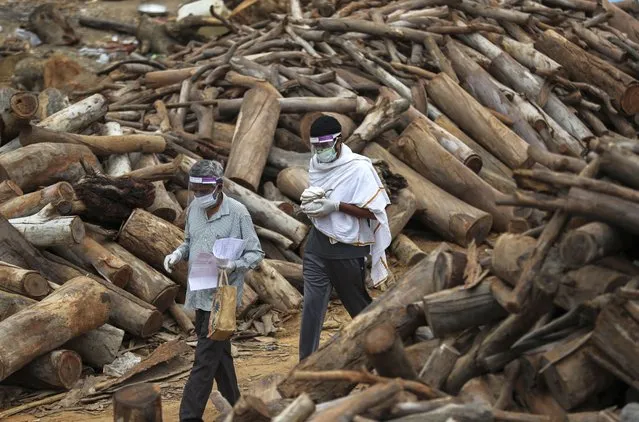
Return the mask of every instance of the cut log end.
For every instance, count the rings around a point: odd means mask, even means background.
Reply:
[[[29,297],[36,298],[40,298],[46,296],[49,292],[49,286],[47,280],[43,278],[40,274],[36,273],[30,273],[25,276],[23,281],[23,285],[25,292]]]
[[[30,93],[20,92],[12,96],[10,100],[10,105],[12,110],[18,118],[23,119],[29,119],[34,116],[38,109],[39,105],[38,97],[35,95]]]
[[[598,252],[598,246],[592,237],[589,233],[581,232],[577,230],[572,233],[563,240],[560,247],[560,252],[562,259],[566,265],[572,268],[578,267],[588,262],[591,262]]]
[[[483,166],[483,162],[480,156],[478,155],[471,155],[471,156],[467,158],[464,162],[465,165],[475,173],[478,174],[481,170]]]
[[[166,288],[160,293],[157,296],[153,301],[152,305],[156,307],[160,312],[167,310],[171,306],[175,299],[177,295],[178,291],[178,285],[173,285]]]
[[[621,100],[621,109],[629,115],[633,115],[639,112],[639,84],[635,83],[629,85],[623,94]]]
[[[126,387],[117,391],[113,397],[115,420],[137,420],[158,421],[162,420],[160,385],[144,383]]]
[[[143,338],[147,338],[159,331],[162,325],[163,320],[162,315],[158,310],[154,310],[150,315],[146,322],[142,328],[140,335]]]
[[[365,348],[369,354],[379,354],[387,351],[391,349],[394,343],[396,335],[394,327],[388,324],[383,324],[372,329],[367,335],[365,341]]]
[[[109,276],[109,280],[115,285],[119,287],[124,288],[128,284],[131,279],[133,275],[132,269],[129,265],[125,265],[115,271]]]
[[[451,225],[461,225],[465,230],[465,239],[463,239],[463,245],[468,246],[474,240],[478,244],[484,241],[488,235],[491,229],[493,223],[493,219],[491,215],[487,214],[469,222],[464,215],[456,215],[451,221]],[[471,223],[470,227],[466,228],[470,222]],[[452,229],[451,232],[455,232]]]
[[[82,361],[80,355],[74,351],[66,350],[62,350],[57,357],[59,360],[57,367],[57,377],[61,385],[59,386],[70,390],[80,378],[82,371]]]
[[[80,244],[86,233],[84,224],[79,217],[74,219],[70,226],[72,238],[74,242]]]

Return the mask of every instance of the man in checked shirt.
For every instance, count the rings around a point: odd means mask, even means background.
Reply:
[[[169,272],[176,263],[183,259],[189,260],[189,270],[194,259],[201,253],[211,253],[216,240],[223,238],[236,238],[245,240],[244,251],[238,260],[218,264],[218,268],[225,269],[229,277],[229,284],[237,287],[237,304],[241,303],[242,293],[245,273],[258,265],[264,256],[249,213],[244,205],[222,193],[223,167],[218,161],[203,160],[196,163],[190,170],[189,189],[195,196],[188,208],[185,229],[185,241],[171,254],[165,257],[164,268]],[[180,410],[180,422],[201,421],[215,379],[220,392],[233,406],[240,396],[232,357],[230,340],[217,341],[207,338],[209,321],[215,289],[208,289],[192,291],[187,287],[185,307],[196,309],[196,319],[195,328],[198,339],[192,371],[184,389]]]

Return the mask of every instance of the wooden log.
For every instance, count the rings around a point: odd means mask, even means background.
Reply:
[[[85,237],[85,229],[83,224],[79,217],[75,216],[65,217],[59,217],[50,203],[36,214],[26,217],[17,218],[9,220],[12,225],[31,243],[35,246],[41,247],[62,246],[70,246],[81,243]]]
[[[304,224],[298,221],[281,210],[272,202],[265,199],[248,189],[230,180],[225,178],[223,188],[225,194],[237,200],[246,206],[253,219],[254,223],[273,231],[280,233],[294,242],[294,247],[299,246],[307,235],[309,228]]]
[[[302,264],[291,262],[279,260],[272,260],[268,259],[264,261],[266,262],[281,275],[292,285],[301,293],[303,293],[303,287],[304,283],[302,270],[303,270]]]
[[[511,285],[515,285],[521,273],[522,266],[524,260],[528,259],[536,243],[534,238],[517,234],[504,233],[498,238],[494,246],[491,262],[491,271],[501,279],[508,282]]]
[[[453,333],[462,331],[469,328],[485,325],[504,318],[508,314],[494,298],[491,292],[490,283],[483,282],[469,290],[462,286],[430,294],[423,299],[425,316],[429,326],[435,336],[441,338]]]
[[[165,312],[174,301],[178,290],[178,286],[165,276],[118,244],[113,242],[106,242],[102,246],[131,267],[132,273],[129,283],[126,286],[126,290],[137,297],[154,306],[161,312]]]
[[[29,297],[35,299],[39,299],[47,295],[50,290],[47,281],[38,272],[24,269],[8,263],[0,261],[0,289]]]
[[[425,362],[419,376],[421,381],[434,388],[442,388],[446,380],[453,369],[456,362],[460,355],[460,353],[454,348],[443,342],[438,348],[433,351]]]
[[[38,356],[62,345],[67,341],[76,336],[97,328],[106,322],[111,306],[109,295],[105,289],[93,280],[83,277],[79,277],[72,280],[42,301],[0,322],[0,380],[3,380]],[[32,334],[26,337],[24,333]]]
[[[521,64],[526,67],[532,72],[541,71],[545,73],[554,74],[562,70],[562,66],[554,60],[535,49],[531,42],[521,42],[505,36],[499,36],[491,39],[494,42]]]
[[[272,418],[272,422],[304,422],[315,410],[315,405],[308,394],[303,393],[298,397],[278,415]]]
[[[23,191],[11,180],[6,180],[0,183],[0,205],[10,200],[23,195]]]
[[[10,293],[0,289],[0,322],[12,315],[38,302],[19,294]]]
[[[568,73],[571,79],[592,84],[600,88],[612,98],[616,106],[628,114],[635,114],[639,109],[639,84],[636,79],[618,70],[613,66],[601,59],[585,51],[552,30],[546,30],[535,43],[535,48],[551,57],[561,64]],[[577,67],[584,71],[576,71]]]
[[[294,166],[284,169],[278,173],[277,180],[277,188],[285,195],[299,204],[301,193],[310,186],[309,183],[308,169],[306,168]]]
[[[408,181],[409,187],[417,199],[418,219],[446,238],[452,240],[461,245],[468,245],[474,238],[476,242],[480,242],[486,237],[492,225],[492,219],[491,215],[475,208],[459,200],[433,184],[403,163],[376,143],[369,143],[363,152],[366,157],[384,160],[388,164],[391,171],[400,174]]]
[[[453,159],[439,144],[431,134],[426,124],[420,119],[415,119],[406,129],[390,149],[392,153],[408,164],[420,174],[446,191],[469,204],[491,214],[493,218],[493,227],[500,231],[506,231],[510,222],[514,219],[513,210],[495,206],[495,199],[502,195],[468,168],[458,161]]]
[[[102,94],[95,94],[73,104],[50,116],[42,120],[37,126],[51,130],[64,132],[77,133],[89,126],[94,122],[104,117],[107,111],[107,100]]]
[[[257,293],[253,290],[249,284],[245,284],[243,289],[243,293],[241,303],[238,309],[237,313],[240,318],[244,318],[249,310],[258,303],[259,297]]]
[[[96,157],[87,147],[82,145],[66,144],[41,143],[39,144],[26,146],[4,154],[0,155],[0,179],[5,180],[12,179],[24,192],[29,192],[41,186],[48,186],[60,181],[74,182],[80,179],[86,173],[82,164],[83,160],[87,165],[99,169],[100,165]]]
[[[265,239],[271,242],[279,248],[285,250],[291,249],[293,245],[293,241],[278,233],[264,228],[259,226],[255,226],[256,233],[260,239]]]
[[[116,359],[119,350],[124,338],[125,332],[121,329],[105,323],[104,325],[72,339],[62,346],[78,353],[82,358],[82,363],[93,367],[102,369],[104,365],[112,363]]]
[[[273,143],[273,139],[279,116],[280,108],[276,97],[266,90],[260,89],[251,89],[246,94],[238,118],[233,138],[231,151],[225,170],[225,177],[236,182],[244,187],[256,192],[267,160],[268,154]]]
[[[610,42],[605,38],[598,35],[584,26],[576,22],[571,22],[571,26],[576,35],[587,44],[590,48],[615,61],[620,62],[624,61],[627,55],[627,53]]]
[[[576,270],[567,272],[564,277],[555,298],[555,304],[567,310],[574,309],[580,305],[593,300],[599,296],[606,293],[611,293],[630,282],[631,276],[622,273],[605,267],[593,265],[586,265]]]
[[[392,238],[395,239],[401,232],[413,216],[417,208],[417,200],[411,189],[406,188],[399,191],[395,199],[386,209],[387,216]]]
[[[511,168],[529,167],[533,164],[526,154],[527,144],[507,127],[500,122],[471,96],[458,85],[444,74],[440,74],[428,83],[427,90],[429,97],[454,121],[493,154]],[[464,104],[460,108],[460,101]]]
[[[182,331],[188,335],[191,335],[195,330],[193,323],[184,311],[183,307],[173,302],[169,307],[169,311],[172,316]]]
[[[108,156],[112,154],[122,154],[134,152],[143,152],[148,153],[163,152],[166,147],[166,142],[163,137],[155,135],[124,135],[102,136],[79,135],[62,132],[58,132],[42,128],[32,125],[22,130],[20,134],[20,141],[23,146],[41,143],[75,144],[87,146],[96,156]]]
[[[4,145],[16,137],[22,128],[29,125],[29,121],[35,116],[38,109],[38,97],[33,94],[25,92],[17,92],[11,88],[4,88],[0,94],[2,105],[0,112],[0,120],[2,123],[2,130],[0,130],[0,140]]]
[[[160,422],[163,420],[162,413],[160,386],[156,384],[142,383],[125,387],[117,391],[113,397],[113,405],[114,419],[123,422]]]
[[[400,337],[397,334],[393,325],[388,323],[384,323],[371,329],[366,335],[364,341],[364,349],[367,357],[374,367],[379,375],[384,377],[393,378],[397,377],[409,380],[417,380],[418,376],[409,362]]]
[[[463,420],[481,422],[487,422],[495,420],[493,414],[490,409],[484,405],[472,404],[449,404],[427,412],[413,414],[399,418],[393,420],[396,422],[417,422],[419,421],[446,422],[450,420]]]
[[[323,401],[342,396],[353,388],[353,384],[346,382],[330,382],[319,380],[304,381],[294,379],[295,371],[308,370],[321,370],[354,368],[364,363],[363,339],[372,327],[376,326],[381,319],[392,324],[402,336],[413,333],[415,328],[413,318],[417,318],[408,313],[407,306],[433,291],[433,285],[440,284],[439,275],[445,265],[442,255],[439,251],[434,251],[427,259],[423,260],[404,274],[394,287],[385,292],[341,330],[340,336],[335,336],[316,352],[297,365],[277,388],[284,397],[298,396],[302,391],[308,393],[314,400]]]
[[[52,185],[28,194],[16,197],[0,204],[0,213],[6,218],[16,218],[29,216],[38,212],[48,204],[51,203],[59,210],[70,212],[70,203],[74,198],[74,189],[68,182],[59,182]]]
[[[118,243],[136,256],[167,276],[175,282],[185,287],[187,286],[187,280],[188,268],[186,262],[182,261],[176,265],[171,274],[166,274],[163,265],[164,257],[172,252],[183,242],[184,234],[180,229],[160,218],[144,210],[136,209],[122,227],[118,236]]]
[[[390,247],[391,251],[400,262],[408,267],[413,266],[428,255],[422,250],[407,236],[400,233],[393,241]]]
[[[636,22],[634,17],[613,3],[611,3],[607,0],[601,2],[601,6],[605,12],[611,14],[607,21],[609,25],[626,34],[628,38],[636,43],[639,43],[639,26]]]
[[[621,151],[608,148],[602,151],[601,156],[601,169],[610,176],[622,182],[627,186],[635,189],[639,189],[639,178],[636,177],[637,173],[636,172],[639,168],[639,159],[634,156],[634,154],[625,154]]]
[[[5,383],[22,385],[33,388],[38,388],[59,389],[70,390],[80,378],[82,371],[82,360],[79,354],[70,350],[61,349],[49,352],[37,358],[7,379]]]
[[[447,45],[448,54],[458,75],[462,80],[468,92],[482,104],[489,108],[505,115],[511,119],[513,123],[510,127],[518,135],[528,144],[540,147],[545,149],[545,145],[538,133],[525,118],[521,111],[512,104],[487,72],[468,57],[464,53],[455,43],[449,42]]]
[[[560,251],[562,259],[569,268],[579,268],[598,259],[615,254],[623,249],[628,243],[622,232],[607,224],[599,222],[592,222],[566,233],[560,244]]]
[[[79,245],[68,246],[68,250],[79,259],[81,264],[86,267],[92,267],[103,277],[119,287],[124,288],[128,285],[133,275],[132,267],[125,260],[114,254],[93,238],[89,236],[85,236]]]
[[[576,139],[582,141],[594,138],[594,135],[588,127],[555,95],[551,93],[546,98],[542,98],[541,94],[543,87],[543,80],[537,76],[533,75],[523,66],[517,62],[509,55],[505,53],[500,53],[492,59],[489,71],[496,79],[515,90],[524,94],[531,99],[542,108],[554,120]],[[566,153],[572,150],[574,155],[578,156],[581,151],[573,151],[573,147],[564,151],[559,152]]]
[[[178,215],[181,213],[182,209],[178,203],[170,197],[163,182],[161,181],[155,181],[153,184],[155,192],[154,200],[150,207],[147,208],[148,211],[161,218],[169,222],[174,222]],[[141,156],[136,166],[136,170],[148,168],[160,165],[158,158],[153,154],[146,154]]]
[[[128,154],[113,154],[108,157],[105,163],[105,170],[108,175],[112,177],[119,177],[132,171],[132,164]],[[118,136],[123,135],[122,128],[118,122],[105,122],[103,135],[112,136]]]
[[[255,290],[262,301],[270,304],[277,309],[286,312],[295,311],[301,306],[302,300],[301,294],[292,286],[287,282],[285,278],[274,269],[268,262],[262,261],[257,267],[246,274],[246,282]]]
[[[557,402],[566,410],[570,410],[586,402],[594,395],[601,392],[610,387],[615,378],[588,358],[587,353],[589,346],[587,341],[588,337],[581,336],[574,339],[565,341],[554,347],[543,355],[541,362],[543,366],[542,374],[551,393]]]

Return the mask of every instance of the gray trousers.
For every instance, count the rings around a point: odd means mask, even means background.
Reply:
[[[195,361],[189,378],[184,388],[180,409],[180,422],[200,422],[212,390],[214,380],[217,381],[218,390],[233,406],[239,398],[240,394],[232,357],[230,340],[217,341],[207,338],[210,313],[197,309],[196,314],[195,330],[198,337],[198,341],[195,352]]]
[[[339,298],[351,317],[358,315],[372,300],[365,288],[365,258],[341,259],[326,259],[310,253],[305,253],[303,262],[304,298],[299,347],[299,357],[301,361],[314,352],[319,346],[320,336],[331,293],[331,286],[335,289]]]

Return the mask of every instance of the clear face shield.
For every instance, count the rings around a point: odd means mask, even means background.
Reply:
[[[319,162],[323,163],[327,163],[333,161],[337,156],[336,146],[341,136],[341,133],[325,135],[318,137],[310,137],[311,147],[311,151],[317,158]]]
[[[189,177],[188,196],[191,204],[205,208],[211,207],[216,204],[220,194],[222,191],[222,178],[214,177],[194,177]]]

